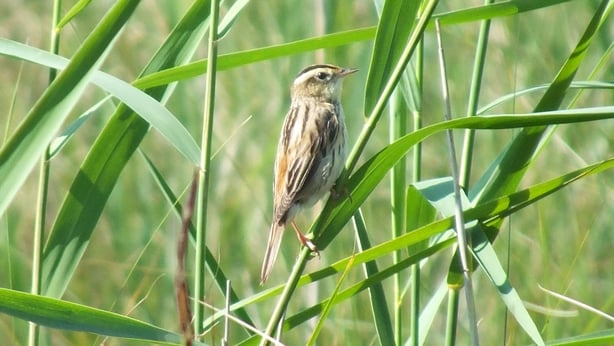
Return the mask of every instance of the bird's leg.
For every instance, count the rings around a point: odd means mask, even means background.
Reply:
[[[319,256],[319,252],[317,248],[313,242],[300,231],[294,220],[290,222],[301,244],[306,247]]]

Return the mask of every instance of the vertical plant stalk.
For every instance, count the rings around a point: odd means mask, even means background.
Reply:
[[[487,49],[490,25],[491,21],[488,19],[482,21],[478,35],[478,41],[476,45],[476,50],[470,88],[470,93],[467,108],[467,116],[476,116],[481,88],[481,83],[484,70],[485,60]],[[461,188],[467,191],[469,190],[474,143],[475,141],[475,129],[467,129],[465,133],[461,156],[461,165],[458,179]],[[485,5],[492,4],[495,0],[485,0]],[[471,242],[469,232],[468,235],[468,243]]]
[[[31,288],[30,292],[34,295],[39,295],[41,291],[42,265],[42,254],[46,225],[45,221],[46,211],[46,205],[48,197],[49,177],[50,173],[49,158],[49,150],[46,149],[40,160],[39,167],[38,187],[37,196],[35,222],[32,250],[32,261]],[[28,336],[28,345],[33,346],[39,344],[39,335],[40,329],[38,325],[29,321]]]
[[[391,173],[390,185],[391,193],[390,197],[392,213],[391,239],[395,239],[401,235],[405,230],[405,193],[406,179],[405,179],[407,167],[405,158],[403,158],[392,168]],[[390,117],[390,144],[405,135],[407,130],[407,122],[408,108],[404,101],[401,89],[398,86],[391,98]],[[402,285],[400,273],[396,273],[393,278],[393,305],[394,343],[398,345],[402,344],[402,303]],[[401,260],[402,252],[399,250],[393,252],[393,262],[398,264]]]
[[[410,333],[412,342],[415,346],[419,345],[420,302],[420,262],[411,266],[411,301],[410,306],[411,316]],[[416,52],[416,72],[417,84],[419,89],[416,94],[422,96],[423,76],[423,63],[424,41],[421,40]],[[421,141],[415,147],[413,151],[412,164],[412,179],[414,183],[421,180]],[[413,131],[419,130],[422,126],[421,109],[415,109],[412,115],[412,127]],[[402,341],[400,331],[398,331],[399,337],[397,344]],[[397,329],[403,326],[398,322]]]
[[[467,116],[472,116],[476,115],[481,88],[481,84],[484,68],[487,49],[490,26],[491,21],[489,19],[482,21],[479,32],[471,81],[469,99],[467,107]],[[466,191],[468,191],[470,183],[473,152],[475,137],[475,129],[467,129],[465,133],[461,156],[461,165],[458,180],[461,187]],[[454,299],[458,299],[458,294],[453,294],[450,298],[450,302]],[[492,4],[495,0],[485,0],[485,5]],[[450,311],[455,313],[458,306],[458,300],[451,305],[456,307],[455,311]],[[455,330],[456,326],[456,321],[454,324],[449,326]],[[449,336],[453,342],[455,338],[455,334]],[[453,287],[450,291],[456,290]],[[454,331],[448,331],[454,334]],[[458,315],[454,314],[449,317]]]
[[[455,225],[460,256],[463,270],[463,274],[465,285],[465,293],[472,340],[472,345],[479,345],[475,307],[473,300],[473,295],[468,256],[468,251],[461,197],[461,192],[459,180],[458,167],[452,129],[447,131],[447,140],[451,171],[454,185],[455,213]],[[445,58],[441,38],[440,23],[438,19],[435,20],[439,58],[440,72],[445,109],[444,116],[446,121],[451,120],[451,108],[449,96],[449,91],[446,77]]]
[[[37,295],[41,293],[42,261],[42,255],[46,224],[45,221],[48,196],[50,168],[49,163],[49,148],[47,148],[41,158],[39,166],[39,175],[37,197],[37,206],[35,218],[35,224],[33,240],[32,259],[31,288],[31,293]],[[54,54],[59,54],[59,45],[60,35],[56,28],[57,24],[59,23],[62,4],[62,0],[56,0],[53,4],[50,40],[50,52]],[[28,336],[28,345],[33,346],[39,344],[39,338],[40,330],[37,324],[29,321]],[[49,86],[55,80],[57,73],[57,69],[50,69],[48,79]]]
[[[471,81],[469,99],[467,109],[467,116],[472,116],[476,115],[479,99],[487,49],[490,25],[491,21],[488,19],[482,21],[479,33],[476,47],[476,51]],[[475,129],[466,130],[462,149],[459,181],[463,189],[468,190],[470,178],[475,134]],[[495,0],[486,0],[485,5],[491,4]]]
[[[302,247],[301,251],[290,274],[290,278],[285,286],[278,303],[270,317],[265,333],[265,336],[273,336],[286,310],[288,304],[293,293],[296,288],[299,279],[306,265],[307,260],[310,256],[311,250],[306,247]],[[267,338],[263,337],[260,344],[262,346],[268,344]]]
[[[411,268],[411,301],[410,305],[411,317],[410,332],[412,343],[412,345],[416,346],[420,345],[419,331],[420,329],[420,287],[421,277],[420,262],[412,265]],[[394,327],[403,327],[401,325]]]
[[[227,279],[226,284],[226,288],[225,293],[226,297],[225,306],[224,331],[224,335],[222,341],[222,346],[229,346],[230,322],[230,317],[231,312],[230,307],[232,303],[231,300],[232,295],[231,290],[231,281]]]
[[[0,147],[4,146],[9,136],[9,132],[13,119],[12,119],[14,112],[19,86],[21,83],[21,78],[23,70],[24,63],[22,62],[19,69],[16,83],[13,92],[10,105],[7,114],[7,118],[1,143],[0,142]],[[7,231],[5,232],[6,238],[7,250],[5,266],[7,269],[8,287],[13,288],[13,279],[12,262],[11,239],[11,235],[9,231],[9,227],[8,218],[4,215],[2,215],[6,217],[0,217],[0,218],[4,223],[5,228]]]
[[[454,288],[450,287],[448,291],[448,303],[446,327],[446,332],[445,345],[450,346],[456,345],[456,334],[457,326],[458,322],[456,316],[458,316],[459,300],[459,293],[458,288],[454,287]]]
[[[324,325],[327,321],[327,319],[332,308],[335,303],[335,299],[339,293],[351,269],[354,262],[354,257],[351,257],[347,263],[344,270],[341,273],[340,277],[335,285],[334,289],[331,293],[330,297],[327,302],[324,306],[321,312],[318,320],[306,344],[308,346],[312,346],[317,345],[317,339]],[[360,218],[360,222],[364,221],[360,217],[360,210],[356,214],[357,216],[355,220]],[[362,228],[363,231],[366,231],[364,227],[364,222],[359,226],[354,227],[357,228]],[[385,308],[387,306],[382,304],[381,308]],[[375,264],[374,261],[370,263]],[[384,341],[380,343],[385,344]],[[375,266],[374,269],[378,269]],[[376,324],[376,330],[377,328],[377,322]]]
[[[207,65],[207,72],[205,97],[203,130],[201,138],[201,163],[202,169],[199,175],[197,225],[195,267],[195,283],[194,322],[196,335],[203,334],[204,306],[202,303],[205,299],[205,279],[206,269],[205,265],[206,247],[206,231],[207,211],[209,192],[209,186],[211,171],[211,148],[214,114],[214,107],[216,76],[217,52],[217,34],[219,15],[219,4],[217,0],[211,2]]]

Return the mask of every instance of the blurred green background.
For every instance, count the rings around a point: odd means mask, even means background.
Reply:
[[[363,98],[372,41],[251,64],[219,73],[217,84],[213,166],[207,242],[242,298],[262,290],[258,283],[272,206],[271,187],[273,161],[280,129],[289,101],[289,85],[303,66],[326,62],[362,70],[345,81],[343,99],[350,142],[355,140],[363,124]],[[540,308],[561,310],[562,317],[550,317],[534,308],[531,313],[547,340],[613,327],[610,323],[544,294],[537,285],[568,295],[611,314],[614,310],[614,275],[612,257],[614,219],[613,172],[607,172],[584,180],[510,217],[494,247],[503,261],[508,255],[510,280],[525,301]],[[137,153],[124,170],[93,235],[92,241],[64,299],[129,315],[172,330],[178,329],[172,279],[176,268],[175,246],[179,223]],[[551,8],[493,20],[480,102],[482,106],[510,92],[550,82],[582,33],[595,8],[596,1],[572,1]],[[377,24],[377,14],[371,1],[286,1],[251,2],[219,44],[220,54],[252,49]],[[182,1],[143,1],[101,69],[131,82],[190,4]],[[613,155],[613,121],[561,126],[522,183],[526,187]],[[29,287],[37,176],[33,173],[0,222],[0,282],[0,286],[26,291]],[[47,86],[48,70],[0,56],[0,127],[5,140]],[[47,221],[51,223],[82,160],[112,111],[110,106],[100,108],[51,163],[51,179]],[[444,26],[443,32],[454,116],[465,116],[478,23]],[[0,3],[0,36],[48,50],[52,3],[37,1],[5,1]],[[367,345],[376,342],[366,291],[360,296],[333,309],[321,337],[322,344],[342,345],[352,341]],[[480,336],[485,345],[503,342],[505,309],[491,283],[477,271],[475,284]],[[140,147],[150,156],[177,193],[186,190],[194,168],[153,130]],[[204,77],[180,82],[167,106],[198,139],[202,128]],[[443,110],[434,32],[425,35],[424,124],[441,121]],[[390,238],[390,205],[387,184],[381,184],[362,207],[374,245]],[[60,55],[70,56],[113,1],[94,1],[62,31]],[[472,179],[479,177],[516,131],[510,130],[478,132]],[[443,134],[423,142],[423,179],[449,175],[448,156]],[[347,228],[318,259],[310,261],[308,272],[357,252],[351,227]],[[291,233],[285,237],[281,253],[267,287],[285,279],[298,253],[298,244]],[[289,309],[308,306],[329,295],[336,283],[334,279],[300,289]],[[0,342],[17,345],[27,339],[27,323],[0,314]],[[428,293],[447,272],[450,256],[437,258],[424,269],[423,290]],[[489,112],[493,114],[531,112],[540,93],[523,96]],[[53,344],[89,344],[102,342],[90,334],[51,331]],[[612,105],[614,98],[611,91],[585,91],[577,107]],[[387,123],[382,121],[362,157],[367,159],[389,141]],[[593,66],[611,43],[613,32],[605,32],[592,48],[586,66]],[[77,116],[105,95],[100,90],[90,86],[73,114]],[[275,301],[268,301],[248,309],[259,325],[264,326]],[[302,343],[310,332],[309,324],[286,333],[287,342]],[[526,343],[528,338],[510,322],[506,337],[509,344]],[[319,210],[319,205],[298,217],[298,224],[307,229]],[[223,295],[210,288],[207,303],[220,308],[224,305]],[[432,344],[442,343],[444,318],[433,326]],[[457,9],[461,5],[442,1],[435,13]],[[596,79],[607,81],[614,78],[614,70],[608,67]],[[222,331],[214,329],[204,340],[216,344]],[[468,337],[460,326],[459,344]],[[205,58],[205,41],[197,57]],[[581,70],[578,79],[584,79],[590,70]],[[461,6],[480,5],[478,1],[467,1]],[[462,143],[462,131],[458,131],[457,144]],[[356,270],[348,278],[363,276]],[[123,344],[117,339],[108,344]]]

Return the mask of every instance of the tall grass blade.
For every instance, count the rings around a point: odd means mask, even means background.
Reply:
[[[93,145],[75,178],[69,192],[63,202],[44,250],[43,283],[43,293],[57,298],[63,294],[89,242],[91,235],[119,175],[130,158],[144,137],[149,127],[148,123],[125,106],[120,105]],[[208,3],[196,1],[171,34],[141,74],[146,74],[186,62],[190,59],[205,32],[205,22],[208,15]],[[145,91],[159,101],[168,91],[168,87],[158,87]]]
[[[0,312],[25,320],[34,322],[38,324],[57,329],[86,332],[107,336],[168,344],[180,344],[181,336],[150,324],[128,317],[111,312],[56,299],[0,288]]]
[[[440,243],[434,245],[422,251],[415,253],[396,264],[391,265],[379,271],[374,275],[364,280],[362,280],[339,292],[335,297],[333,303],[338,304],[354,297],[366,289],[368,289],[388,278],[406,269],[410,266],[449,247],[454,243],[454,239],[449,239]],[[325,306],[329,304],[329,298],[324,300],[294,315],[287,318],[284,323],[284,330],[288,330],[293,328],[321,313]],[[335,267],[343,266],[347,266],[350,261],[353,266],[359,265],[353,261],[360,259],[357,257],[350,257],[336,263]],[[359,261],[364,264],[367,260],[363,257]],[[380,256],[371,254],[373,259]]]
[[[66,14],[61,19],[58,23],[55,28],[56,32],[58,32],[75,17],[80,13],[85,10],[92,0],[79,0],[76,4],[75,3]]]
[[[547,138],[548,125],[553,125],[555,123],[529,127],[523,129],[493,163],[471,191],[470,196],[475,205],[477,201],[486,201],[511,192],[515,190],[529,167],[536,159]],[[583,62],[592,41],[613,7],[608,1],[602,1],[577,44],[574,50],[567,59],[535,108],[535,112],[552,111],[560,107],[578,69]],[[448,284],[460,284],[460,277],[464,270],[458,265],[458,251],[451,263]],[[533,338],[534,342],[544,343],[541,339],[535,339],[534,324],[531,319],[522,318],[518,321],[527,334]],[[492,243],[500,231],[497,224],[485,229],[486,235]]]
[[[376,27],[372,26],[327,34],[323,35],[281,44],[220,55],[218,61],[218,72],[254,63],[316,50],[324,48],[331,48],[371,40],[375,37]],[[471,23],[484,19],[493,19],[536,10],[571,1],[572,0],[554,0],[540,1],[524,0],[516,1],[503,1],[494,5],[481,6],[433,15],[433,18],[440,18],[442,25],[451,24]],[[163,85],[182,80],[196,77],[206,73],[206,58],[191,63],[166,69],[144,77],[134,84],[140,87],[147,88]],[[430,24],[426,27],[431,29],[435,25]]]
[[[77,52],[68,66],[47,89],[32,108],[24,120],[2,148],[0,152],[0,216],[4,212],[36,163],[43,153],[78,100],[93,72],[101,64],[112,45],[112,42],[131,15],[139,1],[131,0],[117,2],[90,35]]]
[[[330,208],[330,212],[322,215],[318,225],[322,230],[316,239],[319,248],[324,249],[348,221],[355,211],[366,199],[373,190],[382,180],[390,169],[415,145],[421,141],[435,134],[450,128],[496,129],[511,128],[591,121],[614,118],[614,107],[596,107],[588,109],[579,109],[566,111],[546,112],[539,115],[533,113],[521,115],[482,116],[468,117],[437,123],[423,128],[407,135],[387,146],[356,170],[349,179],[346,186],[352,199],[334,200],[329,200],[326,208]]]
[[[499,260],[492,246],[486,237],[483,231],[478,228],[472,234],[473,243],[472,245],[475,258],[490,280],[495,286],[501,298],[508,308],[509,312],[511,313],[522,328],[535,343],[539,345],[544,345],[544,342],[537,327],[528,312],[522,300],[515,289],[510,282],[502,264]]]
[[[395,67],[401,59],[404,50],[413,28],[420,3],[419,1],[401,0],[402,1],[387,0],[384,4],[377,29],[374,44],[365,91],[365,103],[364,110],[365,114],[371,114],[379,97],[382,93],[386,83],[390,78]]]
[[[137,113],[161,134],[184,156],[196,165],[199,164],[200,149],[186,128],[156,99],[125,81],[100,71],[94,71],[91,79],[91,83],[98,86],[122,102]],[[55,69],[65,69],[68,64],[69,60],[49,53],[39,49],[16,42],[0,38],[0,53],[16,57]],[[67,131],[63,132],[60,137],[77,130],[81,121],[85,121],[85,117],[74,122]],[[57,150],[57,145],[61,145],[62,141],[54,138],[53,147]],[[97,107],[93,105],[92,110]]]
[[[348,275],[352,262],[350,261],[347,266],[346,270],[343,271],[341,276],[337,282],[333,291],[330,296],[330,298],[327,303],[324,307],[321,313],[313,332],[310,336],[309,340],[307,341],[307,345],[310,346],[316,345],[316,341],[318,336],[321,331],[328,316],[333,307],[335,298],[340,290]]]
[[[391,345],[395,344],[395,334],[394,332],[384,288],[381,283],[375,283],[369,290],[369,294],[373,318],[379,341],[381,345]],[[372,247],[368,238],[368,233],[361,210],[359,209],[356,213],[353,218],[354,227],[357,234],[359,250],[361,252]],[[376,275],[380,271],[375,260],[363,263],[363,271],[367,279],[372,276]],[[352,264],[352,262],[348,262],[348,271]],[[396,300],[393,306],[396,306]],[[330,297],[334,299],[335,296]]]
[[[542,141],[547,125],[531,127],[522,130],[502,154],[497,162],[497,168],[493,170],[494,174],[482,178],[481,182],[470,193],[471,199],[488,200],[515,190],[529,166],[534,160]],[[575,48],[571,53],[559,71],[557,75],[535,108],[535,112],[553,111],[559,108],[578,69],[586,56],[589,47],[612,8],[610,1],[602,1]]]
[[[614,168],[614,158],[605,160],[525,189],[473,207],[464,211],[464,217],[467,223],[479,220],[487,226],[520,210],[558,191],[574,182],[586,177]],[[335,263],[330,266],[305,275],[298,280],[297,288],[333,275],[345,270],[350,259],[354,267],[424,241],[453,227],[453,217],[447,217],[417,228],[396,238],[377,245],[363,252],[358,253]],[[367,279],[339,293],[336,298],[339,302],[349,298],[373,284],[402,270],[406,270],[408,265],[429,257],[453,244],[455,240],[451,238],[423,250],[415,252],[402,263],[379,271],[376,276]],[[231,306],[231,312],[278,294],[287,288],[282,285],[251,297],[247,298]],[[294,327],[318,314],[323,304],[307,309],[285,320],[288,329]],[[218,319],[223,317],[223,313],[216,313],[205,326],[210,326]],[[421,325],[421,331],[428,330],[428,326]],[[431,313],[438,308],[430,306]]]
[[[551,7],[563,3],[573,1],[571,0],[543,0],[539,1],[527,0],[509,0],[507,1],[500,1],[493,4],[484,5],[447,12],[439,15],[442,25],[451,24],[457,24],[469,22],[474,22],[482,20],[514,15],[543,8]]]
[[[547,344],[549,346],[574,346],[597,345],[607,345],[614,344],[614,328],[610,328],[596,332],[580,335],[563,339],[549,341]]]

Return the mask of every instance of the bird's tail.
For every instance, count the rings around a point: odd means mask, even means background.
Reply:
[[[281,225],[276,222],[273,222],[270,229],[266,252],[265,255],[262,267],[260,285],[264,284],[268,278],[275,262],[278,254],[283,234],[285,227],[283,224]]]

